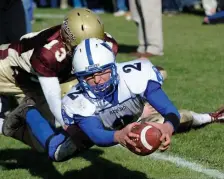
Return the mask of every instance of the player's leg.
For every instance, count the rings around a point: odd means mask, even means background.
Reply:
[[[153,107],[148,104],[146,104],[144,108],[143,113],[141,117],[141,122],[150,122],[163,123],[164,121],[164,117],[156,111],[155,110]],[[191,128],[194,121],[194,118],[191,112],[187,110],[180,110],[179,112],[181,117],[180,120],[180,124],[177,132],[181,132],[189,130]]]
[[[180,110],[179,112],[181,117],[180,120],[180,124],[178,128],[177,132],[181,132],[189,130],[191,128],[193,121],[193,117],[191,113],[189,112],[191,111],[184,110]],[[152,113],[151,114],[147,116],[144,113],[144,118],[141,119],[141,122],[149,122],[164,123],[164,117],[156,111],[152,111],[154,112]],[[145,111],[148,109],[144,109]]]
[[[0,134],[2,134],[2,126],[4,121],[5,115],[6,110],[7,112],[8,103],[7,98],[6,100],[4,96],[0,96]]]
[[[83,150],[90,148],[93,144],[85,134],[76,126],[68,127],[67,132],[62,130],[58,131],[53,127],[49,123],[39,112],[34,106],[35,102],[29,98],[26,97],[22,102],[13,112],[9,114],[4,122],[3,127],[3,133],[5,136],[9,136],[21,141],[27,144],[38,151],[41,152],[45,151],[52,160],[57,161],[61,161],[67,159],[72,156]]]
[[[190,128],[193,127],[191,128],[199,127],[203,125],[215,122],[224,122],[224,107],[222,107],[220,108],[214,112],[210,113],[197,113],[193,111],[184,110],[180,110],[181,118],[181,124],[180,126],[186,125]]]
[[[197,127],[202,125],[205,124],[216,122],[216,123],[218,122],[223,123],[224,121],[224,106],[223,106],[219,108],[213,112],[209,113],[197,113],[193,111],[190,111],[191,115],[192,113],[193,119],[192,127]]]
[[[166,78],[167,80],[167,71],[163,68],[159,66],[156,66],[156,67],[160,72],[163,77],[163,82]]]
[[[224,106],[223,106],[219,108],[218,109],[211,113],[210,112],[210,116],[212,117],[212,122],[224,123]]]
[[[76,125],[70,126],[64,131],[63,129],[56,130],[51,126],[49,124],[36,109],[32,109],[27,111],[26,118],[26,122],[31,132],[30,135],[34,135],[36,139],[47,152],[47,153],[50,158],[51,159],[55,161],[62,161],[66,160],[87,149],[88,149],[93,146],[92,142],[85,133],[81,131],[81,129],[77,126]]]
[[[23,92],[16,84],[14,76],[16,72],[12,69],[10,62],[10,61],[12,57],[8,56],[8,51],[7,49],[9,44],[2,44],[4,45],[0,45],[0,94],[11,95],[22,94]]]
[[[180,123],[179,127],[177,132],[183,132],[188,130],[192,128],[199,127],[203,125],[208,124],[214,122],[224,122],[224,107],[219,108],[219,109],[212,113],[197,113],[193,111],[185,110],[179,110],[180,116],[181,116]],[[143,116],[145,117],[140,120],[143,122],[155,122],[162,123],[164,122],[164,118],[159,113],[155,113],[153,110],[154,113],[152,113],[149,116],[150,112],[146,113],[148,114]],[[149,105],[148,107],[148,111],[152,110]],[[147,111],[147,109],[143,109],[146,111]]]

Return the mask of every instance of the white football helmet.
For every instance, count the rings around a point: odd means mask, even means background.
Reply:
[[[73,67],[73,71],[77,78],[79,82],[80,86],[91,98],[100,99],[104,98],[110,95],[114,92],[119,80],[115,63],[115,56],[111,48],[107,43],[108,42],[95,38],[91,38],[83,41],[78,45],[74,51],[74,54],[72,63]],[[91,86],[85,81],[85,77],[89,75],[93,74],[97,72],[101,72],[108,69],[112,70],[111,71],[111,76],[109,80],[103,84],[100,84],[95,86]],[[88,94],[89,90],[90,91],[95,95],[94,97]]]

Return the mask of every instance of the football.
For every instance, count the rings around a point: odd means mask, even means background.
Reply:
[[[141,152],[137,152],[132,148],[134,147],[128,146],[128,149],[138,155],[139,155],[143,156],[148,155],[152,153],[158,149],[161,144],[160,138],[162,134],[161,134],[160,130],[155,127],[152,126],[147,124],[142,124],[135,126],[132,128],[132,132],[140,135],[139,140],[134,140],[134,141],[139,149],[141,150]]]

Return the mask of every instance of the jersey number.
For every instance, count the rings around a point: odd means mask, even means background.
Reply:
[[[55,57],[58,62],[62,62],[66,57],[66,52],[65,48],[60,48],[60,50],[57,50],[55,53]],[[52,40],[52,41],[44,46],[45,48],[49,50],[57,43],[58,43],[58,40]]]
[[[79,96],[77,95],[73,95],[76,93],[70,93],[66,95],[71,99],[74,100]]]
[[[126,73],[130,73],[132,70],[133,69],[140,71],[141,71],[141,63],[135,63],[132,65],[127,65],[123,66],[123,71]]]
[[[67,95],[70,99],[74,100],[79,96],[76,94],[81,94],[81,92],[79,91],[74,91],[76,92],[68,93]]]

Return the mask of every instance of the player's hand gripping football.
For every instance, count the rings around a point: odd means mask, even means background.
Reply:
[[[122,129],[115,132],[114,137],[115,142],[119,143],[120,144],[125,147],[127,147],[127,145],[132,146],[133,146],[134,149],[135,147],[136,152],[140,152],[140,149],[136,148],[136,145],[134,141],[135,139],[137,140],[139,139],[139,135],[132,132],[131,131],[134,126],[139,125],[141,124],[139,123],[136,122],[132,123],[126,126]]]
[[[160,140],[162,143],[160,147],[159,146],[159,150],[164,151],[168,149],[170,145],[171,141],[171,138],[174,131],[174,129],[172,125],[173,124],[171,124],[167,122],[162,124],[153,122],[147,122],[147,124],[151,125],[157,128],[161,131],[162,135],[160,139]]]

